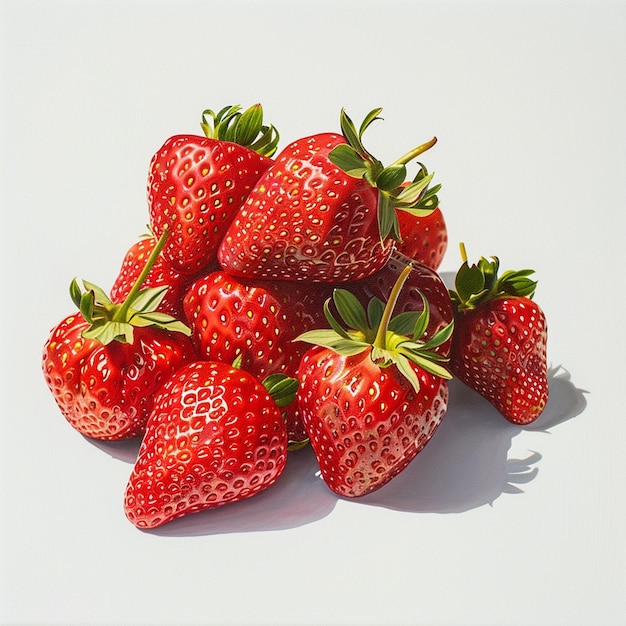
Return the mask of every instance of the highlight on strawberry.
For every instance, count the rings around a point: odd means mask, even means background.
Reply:
[[[315,344],[303,356],[297,377],[300,381],[297,396],[298,405],[324,480],[331,490],[345,497],[359,497],[380,488],[403,470],[430,440],[446,412],[448,396],[447,381],[451,376],[442,364],[447,360],[436,352],[436,347],[448,341],[453,329],[452,323],[424,342],[422,338],[429,322],[429,308],[426,300],[422,311],[408,311],[392,317],[394,305],[411,269],[408,265],[401,273],[393,287],[386,304],[374,297],[366,308],[346,289],[336,289],[332,300],[340,317],[348,328],[344,328],[332,314],[329,300],[324,307],[330,328],[303,333],[298,339]]]
[[[499,259],[492,256],[490,261],[482,256],[475,265],[468,265],[465,246],[461,244],[462,264],[457,273],[451,296],[455,311],[455,328],[453,336],[450,367],[456,377],[487,399],[506,419],[515,424],[526,425],[537,419],[547,405],[548,389],[546,350],[547,346],[547,325],[545,315],[533,298],[537,283],[529,278],[535,270],[506,271],[499,276]]]
[[[186,325],[167,314],[157,311],[168,287],[141,288],[159,255],[168,235],[166,230],[148,258],[142,271],[123,302],[115,305],[101,288],[86,281],[82,290],[74,278],[69,291],[78,311],[64,318],[51,332],[44,346],[42,364],[45,380],[60,410],[72,427],[87,437],[104,440],[118,440],[142,435],[152,406],[153,395],[168,376],[196,355],[189,337],[191,331]]]

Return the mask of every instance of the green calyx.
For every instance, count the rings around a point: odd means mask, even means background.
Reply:
[[[343,108],[340,117],[340,123],[343,135],[347,143],[336,147],[329,153],[329,160],[350,176],[366,180],[370,185],[378,190],[378,221],[381,240],[390,238],[401,241],[396,210],[405,210],[417,216],[426,215],[438,207],[437,193],[442,185],[429,188],[433,175],[428,173],[425,167],[420,163],[420,169],[412,182],[404,186],[407,176],[406,164],[433,146],[437,142],[435,138],[411,150],[386,167],[364,147],[362,140],[364,132],[375,120],[380,119],[381,108],[375,108],[368,114],[358,130]]]
[[[291,404],[295,399],[299,384],[298,380],[280,373],[276,373],[268,375],[262,382],[262,383],[279,408],[283,408]]]
[[[207,138],[233,142],[248,148],[264,156],[270,157],[275,154],[280,138],[277,129],[272,125],[263,125],[263,110],[261,104],[254,104],[244,111],[241,111],[241,106],[237,105],[225,107],[216,113],[209,109],[202,112],[201,126]]]
[[[463,263],[456,274],[455,281],[455,290],[450,290],[450,295],[454,305],[459,310],[471,309],[482,303],[504,296],[512,296],[533,298],[537,283],[528,277],[535,271],[528,269],[514,271],[508,270],[498,277],[499,265],[499,259],[494,256],[489,260],[483,257],[479,259],[478,263],[470,266],[468,262],[464,244],[461,242],[460,246]]]
[[[436,353],[435,348],[446,342],[452,334],[453,324],[447,326],[425,341],[421,341],[429,324],[429,306],[423,295],[424,311],[408,311],[392,317],[393,310],[403,286],[411,270],[411,266],[407,266],[396,280],[386,304],[377,298],[371,299],[366,310],[352,293],[344,289],[335,289],[332,300],[339,315],[348,329],[344,328],[331,313],[330,306],[331,299],[327,300],[324,307],[325,316],[331,328],[311,331],[302,334],[296,339],[328,348],[344,356],[357,355],[369,349],[372,360],[380,369],[395,365],[418,393],[420,381],[410,365],[411,361],[428,372],[446,379],[453,378],[441,363],[447,360]]]
[[[79,286],[77,280],[73,279],[70,285],[70,296],[90,327],[81,333],[84,338],[94,339],[105,345],[115,341],[132,344],[134,340],[134,327],[154,327],[165,330],[179,332],[189,336],[192,332],[186,325],[169,315],[156,310],[160,304],[167,290],[167,286],[142,289],[142,284],[156,261],[165,243],[168,233],[166,229],[150,255],[142,272],[133,286],[124,302],[120,304],[113,303],[105,292],[99,287],[87,281],[83,281],[84,292]]]

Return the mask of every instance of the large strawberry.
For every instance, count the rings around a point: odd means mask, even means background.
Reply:
[[[43,369],[46,382],[61,412],[72,426],[84,435],[101,440],[117,440],[141,435],[152,407],[153,395],[167,377],[186,362],[195,358],[195,351],[188,337],[190,329],[167,314],[156,312],[166,287],[141,289],[143,280],[157,258],[165,240],[163,236],[145,263],[144,270],[122,304],[113,304],[101,288],[87,282],[83,283],[87,291],[82,292],[76,281],[72,281],[70,292],[79,311],[65,318],[52,330],[43,350]]]
[[[279,373],[295,377],[302,356],[307,348],[306,344],[293,341],[302,332],[319,327],[324,321],[323,304],[332,292],[330,287],[275,281],[258,281],[235,278],[223,271],[216,271],[193,282],[184,300],[184,309],[192,330],[192,337],[201,358],[232,363],[238,358],[241,368],[262,379],[267,375]],[[285,410],[290,442],[295,443],[307,439],[295,403]]]
[[[186,365],[167,380],[156,397],[145,435],[125,491],[124,506],[128,519],[139,528],[154,528],[181,516],[250,497],[274,483],[283,471],[287,456],[287,434],[278,405],[293,399],[297,382],[293,379],[270,379],[267,389],[252,375],[221,362],[200,361]]]
[[[362,144],[362,134],[377,117],[382,109],[375,109],[367,115],[358,132],[350,118],[343,110],[340,119],[343,134],[321,133],[296,140],[284,149],[254,187],[226,234],[218,252],[219,263],[231,274],[245,277],[323,282],[340,282],[356,280],[370,275],[384,266],[393,248],[390,238],[399,238],[396,208],[417,208],[429,201],[423,197],[433,175],[425,176],[404,188],[400,187],[407,175],[406,164],[434,144],[433,140],[414,149],[387,167],[369,153]]]
[[[412,269],[398,297],[394,311],[403,314],[413,311],[424,311],[424,298],[428,303],[428,322],[423,335],[428,339],[453,322],[453,309],[449,291],[439,274],[428,266],[412,260],[395,249],[385,267],[369,277],[355,282],[344,284],[345,288],[356,296],[364,307],[374,298],[383,301],[388,297],[390,286],[393,285],[404,268],[409,264]],[[447,358],[451,344],[451,337],[433,349],[440,355]]]
[[[175,269],[161,257],[160,255],[143,282],[143,287],[168,287],[158,307],[159,311],[167,313],[180,320],[184,319],[184,313],[182,303],[185,294],[196,275],[185,274]],[[125,300],[144,269],[147,260],[157,244],[157,239],[150,234],[139,239],[129,248],[124,257],[118,274],[110,291],[110,297],[113,303],[121,303]]]
[[[273,162],[270,157],[276,150],[278,135],[274,127],[263,125],[262,105],[256,104],[242,113],[238,106],[224,108],[216,114],[209,110],[204,112],[202,126],[206,136],[188,135],[177,135],[168,139],[152,158],[148,178],[148,198],[150,222],[153,231],[158,238],[166,227],[173,233],[163,251],[164,259],[177,270],[188,273],[195,273],[204,269],[214,261],[222,236],[258,179]]]
[[[399,276],[383,309],[375,298],[366,311],[348,290],[339,289],[335,292],[334,303],[342,319],[351,330],[344,329],[326,307],[330,329],[305,333],[300,339],[317,344],[303,356],[298,375],[300,382],[297,399],[324,480],[335,493],[349,497],[357,497],[378,489],[403,470],[430,440],[446,411],[448,394],[446,380],[451,377],[441,364],[442,359],[433,349],[447,340],[452,330],[452,323],[425,343],[420,340],[428,322],[428,308],[425,302],[424,310],[391,318],[393,307],[403,283],[411,269],[408,265]]]
[[[544,313],[532,299],[537,283],[529,278],[534,270],[507,271],[498,277],[499,261],[496,256],[489,260],[481,257],[477,264],[469,266],[463,245],[461,246],[463,262],[455,278],[455,291],[451,292],[455,310],[455,320],[450,367],[455,376],[490,401],[507,420],[520,425],[530,424],[541,414],[547,403],[548,389],[546,351],[547,345],[547,325]]]

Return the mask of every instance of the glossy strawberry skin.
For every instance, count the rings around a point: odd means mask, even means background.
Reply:
[[[403,470],[431,439],[447,409],[448,391],[446,380],[415,367],[420,384],[420,392],[416,393],[413,388],[394,366],[382,369],[373,363],[368,352],[349,357],[342,356],[326,348],[315,346],[304,355],[298,373],[300,384],[297,399],[310,440],[320,466],[322,477],[331,490],[339,495],[352,498],[362,496],[383,486]]]
[[[84,435],[98,440],[117,440],[135,437],[143,434],[148,416],[152,408],[153,396],[164,380],[185,363],[196,357],[193,345],[187,337],[179,333],[171,333],[148,328],[136,328],[134,344],[113,342],[105,346],[96,340],[83,338],[81,334],[89,326],[81,314],[77,313],[64,318],[51,332],[43,351],[43,369],[46,382],[60,410],[71,426]]]
[[[402,241],[397,244],[397,249],[406,256],[434,270],[438,270],[446,253],[448,242],[447,226],[442,212],[439,207],[427,216],[416,217],[405,211],[397,211],[399,225]]]
[[[455,315],[455,327],[451,353],[450,368],[456,377],[490,401],[506,419],[515,424],[526,425],[537,419],[547,403],[548,389],[546,354],[547,342],[547,326],[544,313],[536,303],[529,298],[512,296],[488,301],[472,309],[462,310]]]
[[[196,273],[206,268],[216,260],[217,250],[223,235],[252,188],[260,177],[272,163],[272,159],[235,143],[193,135],[177,135],[168,139],[152,158],[148,178],[148,197],[150,226],[158,238],[166,227],[172,233],[163,251],[164,258],[176,270],[186,273]]]
[[[365,307],[372,297],[376,297],[383,301],[387,299],[391,287],[402,270],[407,264],[411,264],[413,268],[404,285],[394,309],[394,314],[410,311],[423,311],[424,305],[420,292],[425,297],[429,305],[430,314],[429,323],[425,334],[426,338],[430,338],[437,332],[450,324],[454,318],[453,306],[448,289],[439,274],[434,270],[423,264],[414,262],[395,251],[384,267],[373,275],[365,279],[344,285],[344,289],[351,291]],[[440,356],[447,357],[450,353],[451,339],[434,349]]]
[[[157,310],[167,313],[180,320],[184,320],[184,313],[182,302],[187,289],[196,276],[183,273],[175,269],[160,257],[155,263],[143,283],[143,288],[167,286],[168,289]],[[152,237],[144,237],[135,242],[127,251],[122,262],[119,273],[114,282],[110,292],[111,300],[115,303],[122,303],[128,295],[133,285],[143,271],[145,263],[156,244],[156,239]]]
[[[299,139],[286,147],[257,183],[229,228],[219,249],[218,258],[223,268],[233,275],[241,277],[322,282],[341,282],[360,279],[373,273],[384,265],[392,249],[392,243],[381,244],[377,218],[378,192],[365,181],[351,177],[329,161],[328,155],[333,148],[345,142],[342,136],[330,132]]]
[[[137,527],[147,529],[156,527],[182,516],[253,496],[276,481],[284,469],[287,453],[287,435],[280,411],[261,383],[251,375],[223,363],[204,361],[191,363],[182,368],[165,383],[155,399],[154,406],[140,450],[125,491],[124,506],[127,517]]]
[[[192,339],[201,358],[231,363],[241,355],[240,367],[262,380],[269,374],[279,373],[295,377],[302,355],[309,348],[305,343],[293,341],[301,332],[326,325],[323,309],[324,300],[331,296],[331,287],[276,281],[258,281],[235,278],[222,271],[217,271],[195,281],[184,298],[184,306],[186,317],[192,329]],[[285,408],[290,441],[302,441],[306,436],[295,403]]]

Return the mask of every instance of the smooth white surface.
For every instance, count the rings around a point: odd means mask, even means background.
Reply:
[[[623,624],[625,619],[624,460],[623,270],[625,131],[625,2],[581,2],[256,2],[123,1],[93,2],[5,0],[0,5],[2,60],[2,474],[0,622],[37,624]],[[436,134],[439,144],[423,158],[444,186],[440,196],[452,240],[442,269],[448,278],[459,264],[458,241],[466,241],[470,258],[497,254],[506,268],[534,267],[540,282],[536,298],[548,316],[551,400],[542,419],[526,430],[505,423],[481,398],[454,384],[450,410],[435,438],[404,474],[382,490],[358,502],[337,500],[315,476],[315,462],[308,451],[292,458],[280,483],[252,500],[181,520],[150,534],[139,532],[124,519],[121,499],[135,450],[132,444],[92,444],[72,431],[55,408],[40,371],[40,352],[50,327],[73,309],[66,288],[73,275],[110,287],[124,253],[146,224],[145,182],[150,156],[171,133],[198,132],[202,109],[260,101],[282,134],[281,147],[299,136],[336,129],[342,105],[356,120],[378,105],[386,119],[371,128],[366,145],[387,162]]]

